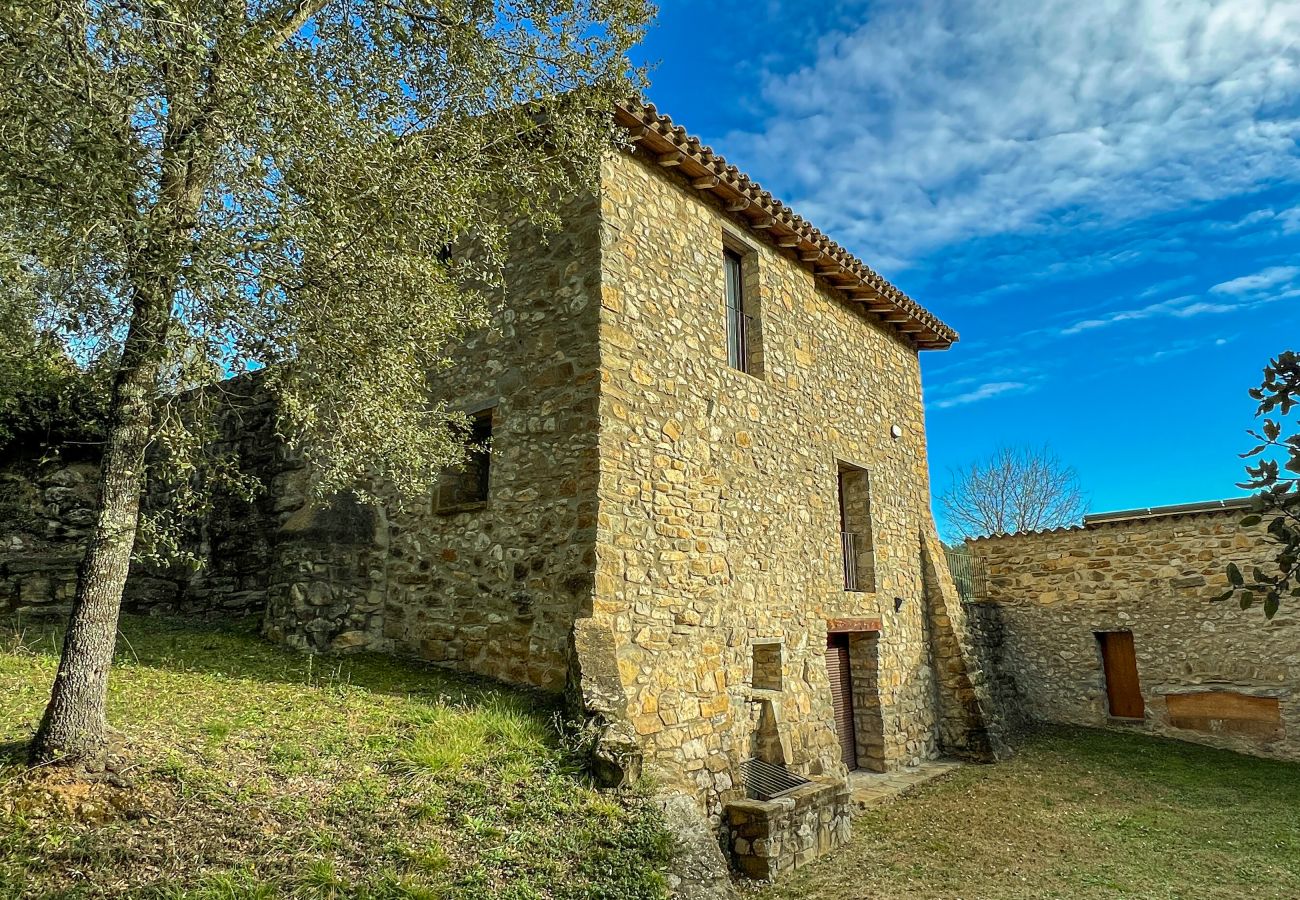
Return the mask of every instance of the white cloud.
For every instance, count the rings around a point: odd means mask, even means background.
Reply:
[[[1020,392],[1030,389],[1032,385],[1022,382],[1010,381],[984,383],[974,389],[940,401],[935,405],[939,408],[948,408],[973,403],[1004,394],[1015,392]]]
[[[1210,290],[1214,293],[1236,295],[1255,293],[1271,289],[1279,285],[1291,282],[1300,274],[1300,267],[1292,266],[1274,266],[1253,274],[1236,278],[1213,286]]]
[[[767,75],[762,94],[772,113],[759,130],[729,135],[723,143],[753,173],[782,173],[782,188],[811,219],[873,260],[890,259],[896,267],[923,253],[978,236],[1033,232],[1051,224],[1062,230],[1106,226],[1175,208],[1241,194],[1269,181],[1296,179],[1300,119],[1293,100],[1300,92],[1300,3],[1290,0],[1027,0],[892,0],[869,7],[864,25],[824,36],[814,61],[796,72]],[[1300,213],[1286,219],[1300,227]]]
[[[1259,272],[1214,285],[1208,292],[1217,296],[1212,300],[1196,294],[1185,295],[1162,301],[1108,312],[1104,314],[1076,321],[1055,331],[1058,336],[1067,337],[1125,322],[1159,318],[1174,318],[1185,319],[1197,316],[1238,312],[1278,301],[1300,296],[1300,267],[1269,267]],[[1137,295],[1139,300],[1149,296],[1150,290]]]

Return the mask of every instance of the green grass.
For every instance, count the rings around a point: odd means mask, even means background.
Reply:
[[[1046,730],[1032,738],[1011,761],[994,766],[970,766],[856,820],[852,844],[837,855],[817,862],[763,893],[763,899],[956,898],[1239,898],[1291,900],[1300,896],[1300,765],[1258,759],[1194,745],[1143,736],[1063,728]]]
[[[42,712],[57,660],[58,635],[49,630],[0,630],[0,785],[0,897],[112,897],[241,900],[245,898],[574,898],[650,898],[662,896],[671,843],[652,804],[638,792],[599,792],[590,785],[548,699],[377,655],[331,660],[304,656],[267,644],[248,629],[202,627],[163,619],[125,618],[111,685],[110,720],[118,732],[129,786],[75,784],[53,772],[27,772],[20,755]]]

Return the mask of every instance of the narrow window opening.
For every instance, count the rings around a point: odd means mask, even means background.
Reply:
[[[752,688],[758,690],[778,691],[782,690],[783,671],[782,646],[781,642],[755,642],[752,646],[752,657],[753,669],[751,683]]]
[[[445,470],[439,478],[438,507],[439,511],[451,511],[470,505],[485,503],[488,499],[490,487],[491,449],[493,418],[493,410],[489,409],[473,414],[466,438],[468,455],[461,466]]]
[[[872,592],[877,590],[874,556],[873,527],[871,509],[870,479],[867,471],[842,464],[838,468],[838,497],[840,517],[840,544],[845,591]]]
[[[731,367],[743,371],[748,371],[747,320],[744,302],[742,257],[737,253],[727,248],[724,252],[724,261],[726,285],[727,339],[728,362]]]
[[[740,252],[726,245],[723,250],[725,289],[727,357],[729,366],[756,377],[762,377],[762,355],[761,326],[759,312],[757,256],[752,252]]]

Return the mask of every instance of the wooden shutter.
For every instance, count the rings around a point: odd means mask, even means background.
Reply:
[[[1132,632],[1102,632],[1097,634],[1101,649],[1109,706],[1110,715],[1125,718],[1144,718],[1144,703],[1138,675],[1133,637]]]
[[[857,769],[857,759],[849,650],[847,634],[829,634],[826,655],[827,671],[831,687],[836,731],[841,749],[842,760],[850,770]]]

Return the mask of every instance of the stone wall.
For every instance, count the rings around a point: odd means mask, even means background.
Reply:
[[[773,879],[834,849],[847,841],[851,835],[850,794],[847,782],[824,780],[802,786],[782,796],[769,800],[740,799],[726,804],[726,817],[732,858],[741,872],[754,879]]]
[[[98,460],[93,456],[42,459],[10,458],[0,468],[0,615],[16,615],[22,618],[63,616],[75,592],[77,571],[95,515],[99,477]],[[134,568],[124,596],[124,606],[135,612],[174,611],[181,601],[182,585],[175,577]]]
[[[1085,528],[981,539],[967,545],[988,564],[989,588],[979,618],[1001,669],[994,682],[1012,683],[1025,715],[1037,720],[1146,731],[1262,755],[1300,758],[1300,608],[1286,603],[1270,623],[1257,606],[1243,611],[1235,601],[1215,603],[1210,599],[1226,590],[1225,566],[1231,561],[1241,566],[1266,565],[1275,551],[1260,527],[1240,528],[1241,509],[1190,514],[1164,515],[1091,525]],[[1132,632],[1145,715],[1139,722],[1110,717],[1103,663],[1096,632]]]
[[[453,351],[451,366],[435,378],[435,393],[468,412],[492,410],[491,456],[487,500],[440,509],[437,494],[391,517],[386,555],[383,641],[379,646],[469,671],[557,692],[565,686],[569,668],[570,636],[575,618],[590,609],[595,558],[599,359],[596,339],[599,269],[598,203],[594,195],[574,199],[564,210],[565,227],[545,239],[530,230],[516,230],[505,274],[506,292],[491,328],[470,336]]]
[[[878,678],[858,678],[876,689],[863,724],[881,732],[866,744],[884,769],[912,764],[941,752],[941,720],[953,751],[974,731],[954,724],[977,708],[980,674],[960,658],[965,620],[950,582],[924,575],[922,544],[936,539],[931,519],[919,367],[916,348],[822,286],[800,263],[745,229],[715,203],[640,157],[622,153],[608,159],[603,172],[599,519],[594,612],[578,628],[609,636],[587,644],[613,647],[621,694],[615,700],[656,777],[700,798],[716,822],[726,801],[743,797],[737,767],[774,733],[790,768],[806,776],[843,777],[825,661],[829,620],[841,620],[877,632]],[[869,473],[875,591],[845,591],[837,478],[841,464]],[[729,368],[725,333],[723,245],[745,250],[746,280],[760,295],[745,299],[762,337],[761,376]],[[774,641],[782,643],[782,691],[753,689],[753,644]]]
[[[124,591],[123,608],[134,613],[163,613],[212,617],[262,616],[270,599],[277,610],[267,625],[269,635],[305,649],[345,649],[362,644],[355,633],[379,628],[366,617],[379,607],[368,593],[378,579],[385,528],[373,527],[376,512],[339,497],[325,506],[309,495],[306,469],[277,436],[274,401],[257,376],[243,376],[213,387],[205,397],[213,402],[198,412],[215,424],[212,454],[235,459],[242,472],[256,476],[265,488],[250,500],[219,490],[213,494],[211,508],[189,536],[184,549],[194,554],[200,565],[133,566]],[[64,616],[75,592],[76,572],[93,524],[98,495],[99,458],[92,449],[38,460],[17,456],[0,465],[0,614]],[[155,484],[144,498],[146,507],[171,502]],[[197,412],[195,394],[181,400]],[[295,627],[282,631],[289,614]]]

